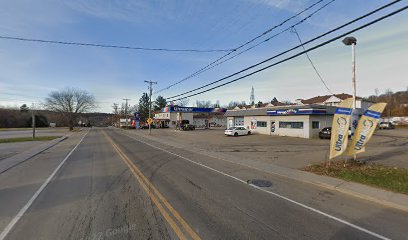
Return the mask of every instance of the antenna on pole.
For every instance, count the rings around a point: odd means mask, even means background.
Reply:
[[[252,86],[250,98],[250,104],[253,105],[255,104],[255,98],[254,91],[254,87]]]

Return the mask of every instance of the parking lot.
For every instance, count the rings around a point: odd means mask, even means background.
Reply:
[[[224,158],[232,159],[236,158],[255,161],[253,162],[273,163],[281,166],[299,169],[314,163],[320,163],[328,159],[329,148],[330,140],[322,139],[306,139],[290,137],[273,136],[265,135],[253,135],[234,137],[229,137],[224,135],[224,130],[210,130],[178,131],[171,129],[153,129],[151,136],[153,140],[177,147],[184,148],[188,150],[214,154]],[[408,168],[408,129],[396,129],[392,130],[378,130],[366,148],[366,152],[358,156],[359,159],[375,163],[398,167]],[[143,136],[148,136],[148,130],[131,130],[132,133]],[[338,159],[345,159],[343,156]]]

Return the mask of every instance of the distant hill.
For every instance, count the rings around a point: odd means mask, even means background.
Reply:
[[[386,102],[387,104],[386,108],[384,111],[383,116],[386,117],[391,117],[396,116],[394,117],[403,116],[408,116],[408,88],[406,91],[402,91],[396,92],[394,93],[389,90],[385,93],[377,96],[373,95],[367,98],[369,100],[375,102]]]
[[[0,128],[14,128],[31,127],[31,112],[21,112],[20,110],[16,109],[0,108]],[[112,122],[112,118],[113,114],[103,113],[82,113],[84,114],[79,114],[78,121],[81,121],[82,123],[89,124],[92,126],[109,126]],[[43,124],[44,120],[48,127],[50,122],[56,123],[56,127],[64,127],[68,126],[67,121],[58,113],[46,110],[36,110],[36,116],[41,116],[40,118]]]

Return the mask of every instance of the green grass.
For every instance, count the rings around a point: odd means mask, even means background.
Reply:
[[[12,131],[27,130],[32,130],[32,128],[0,128],[0,131]]]
[[[345,168],[343,161],[337,161],[331,163],[330,167],[326,167],[326,164],[318,164],[310,166],[304,169],[307,171],[313,172],[317,174],[340,178],[349,181],[365,184],[400,193],[408,194],[408,169],[400,168],[396,168],[373,164],[367,164],[355,162],[348,162]]]
[[[33,141],[32,137],[20,137],[16,138],[12,138],[0,139],[0,143],[9,143],[22,142]],[[49,141],[58,138],[62,137],[60,136],[38,136],[40,137],[36,137],[34,141]]]
[[[32,130],[32,127],[25,127],[23,128],[0,128],[0,131],[17,131],[28,130]],[[39,130],[44,129],[69,129],[66,127],[57,127],[53,128],[47,127],[37,127],[35,128]]]

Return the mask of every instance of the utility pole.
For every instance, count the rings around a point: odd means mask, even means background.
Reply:
[[[149,120],[151,117],[151,111],[152,103],[151,99],[152,93],[152,84],[157,84],[157,82],[154,82],[150,80],[149,81],[145,81],[143,82],[149,83]],[[149,135],[151,135],[151,123],[149,123]]]
[[[114,121],[115,123],[118,115],[118,104],[117,103],[113,103],[113,106],[112,106],[114,110],[114,117],[112,123],[113,125]]]
[[[32,103],[32,107],[31,111],[32,117],[32,132],[33,130],[32,135],[32,139],[34,142],[35,138],[35,127],[36,123],[35,120],[34,103]]]
[[[126,126],[126,130],[128,127],[128,121],[127,112],[128,104],[128,100],[131,100],[127,98],[124,98],[126,99],[122,99],[125,100],[125,116]]]

